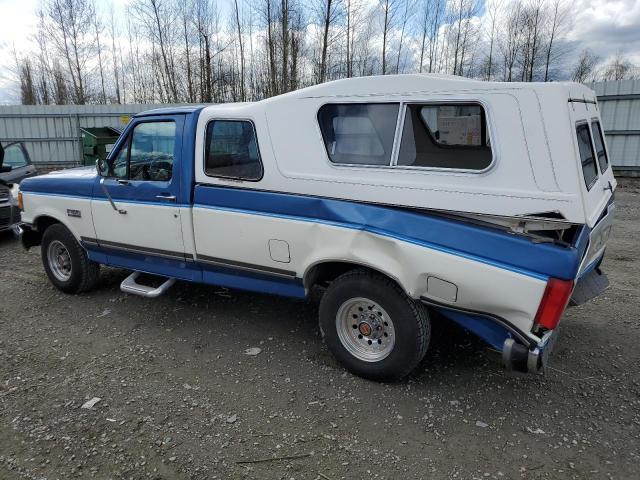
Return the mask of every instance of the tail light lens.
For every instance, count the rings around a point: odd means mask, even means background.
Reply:
[[[561,280],[551,278],[548,282],[535,318],[535,326],[551,330],[556,328],[563,313],[569,301],[573,288],[573,281]]]
[[[22,212],[24,209],[23,200],[23,196],[22,192],[19,192],[18,195],[18,207]]]

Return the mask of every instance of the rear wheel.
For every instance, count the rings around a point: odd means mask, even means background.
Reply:
[[[405,376],[415,368],[425,355],[430,337],[430,323],[427,311],[424,307],[413,300],[392,280],[377,273],[362,269],[358,269],[346,273],[331,283],[320,303],[320,325],[325,341],[333,355],[351,372],[371,380],[390,381],[397,380]]]
[[[52,284],[65,293],[79,293],[93,288],[99,279],[99,264],[88,259],[86,252],[69,230],[63,224],[53,224],[46,229],[42,237],[41,250],[44,268]]]

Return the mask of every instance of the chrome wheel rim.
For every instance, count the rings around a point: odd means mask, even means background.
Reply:
[[[383,360],[392,352],[395,342],[395,332],[393,322],[385,310],[375,302],[367,298],[357,297],[345,301],[338,310],[336,317],[336,328],[340,341],[347,351],[357,359],[368,362],[377,362]]]
[[[65,282],[69,280],[72,272],[71,259],[70,255],[65,245],[56,239],[49,244],[47,252],[48,265],[53,275],[60,281]]]

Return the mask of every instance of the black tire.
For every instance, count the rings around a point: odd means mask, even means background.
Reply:
[[[396,381],[406,376],[419,364],[426,354],[431,332],[429,316],[426,308],[409,297],[396,282],[380,274],[364,269],[357,269],[345,273],[332,282],[321,300],[319,312],[321,333],[329,349],[338,361],[354,374],[369,379],[379,381]],[[393,333],[395,340],[390,351],[385,358],[373,361],[361,359],[351,353],[340,338],[337,317],[341,308],[359,298],[368,299],[375,303],[392,319]],[[360,333],[359,326],[357,331],[354,323],[354,335]],[[368,336],[363,339],[371,344]]]
[[[41,250],[43,265],[49,279],[54,286],[65,293],[75,294],[90,290],[95,286],[99,278],[99,264],[89,260],[86,251],[79,243],[71,232],[63,224],[53,224],[46,229],[42,237]],[[48,254],[50,245],[54,241],[59,242],[66,248],[70,259],[70,274],[68,279],[64,280],[56,276],[51,267]]]

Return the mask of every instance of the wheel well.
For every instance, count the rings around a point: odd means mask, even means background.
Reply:
[[[46,216],[41,216],[35,219],[34,224],[34,229],[38,231],[42,235],[47,228],[52,225],[57,223],[61,223],[60,221],[52,217],[44,215]]]
[[[57,223],[62,223],[58,220],[49,216],[41,216],[36,218],[33,224],[33,228],[26,228],[23,234],[23,245],[27,248],[40,245],[45,230],[50,226]]]
[[[304,285],[306,289],[310,289],[316,285],[324,287],[343,274],[351,270],[358,269],[368,270],[368,271],[388,277],[393,281],[400,284],[396,279],[385,273],[365,265],[350,262],[340,261],[328,261],[313,265],[304,276]]]

